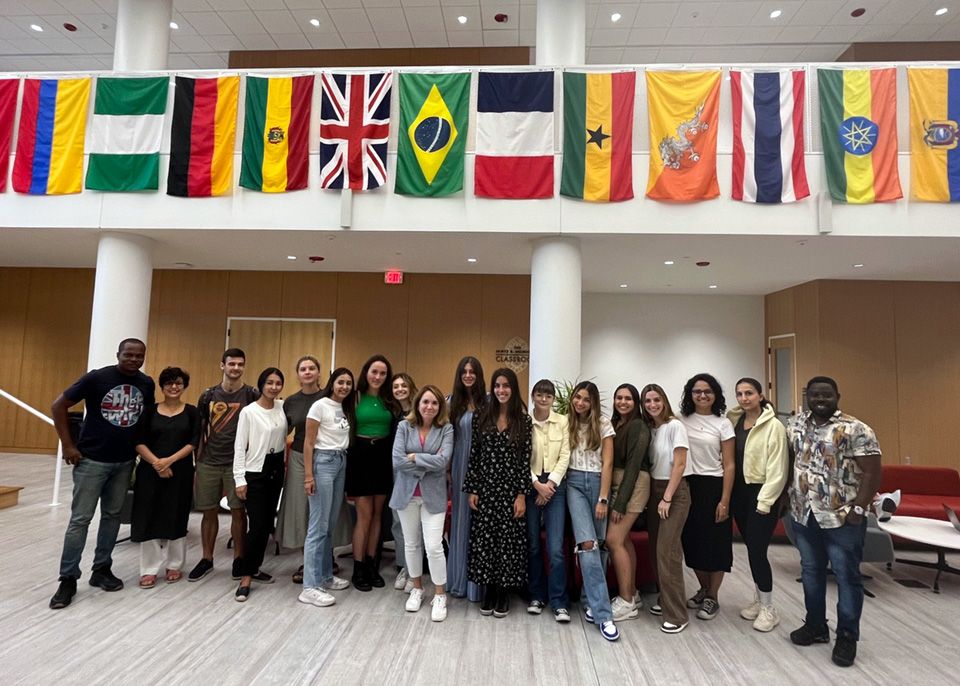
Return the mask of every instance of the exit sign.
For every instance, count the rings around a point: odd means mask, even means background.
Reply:
[[[400,270],[389,270],[384,272],[384,283],[388,285],[398,285],[403,284],[404,272]]]

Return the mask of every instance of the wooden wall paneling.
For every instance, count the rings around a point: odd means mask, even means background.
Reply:
[[[309,318],[336,319],[338,286],[339,274],[324,272],[284,272],[282,276],[281,301],[280,316],[294,318]]]
[[[358,375],[363,364],[371,355],[379,353],[388,357],[393,368],[399,370],[407,367],[407,335],[410,287],[406,284],[397,286],[384,284],[382,273],[341,273],[339,278],[337,308],[336,355],[337,365],[347,367]]]
[[[820,373],[820,305],[819,301],[820,293],[819,282],[811,282],[797,286],[793,290],[794,312],[794,332],[796,336],[796,365],[797,371],[798,393],[802,393],[803,386],[809,378]]]
[[[229,346],[241,348],[245,353],[246,364],[244,381],[255,387],[260,372],[268,367],[280,367],[281,320],[231,319],[229,339]],[[289,376],[284,369],[284,377]]]
[[[516,337],[524,340],[529,348],[530,279],[528,275],[483,275],[482,279],[481,318],[482,324],[480,354],[479,358],[484,368],[488,386],[490,381],[490,375],[496,368],[507,365],[496,360],[496,351],[505,347],[509,341]],[[518,375],[525,402],[529,405],[529,363]]]
[[[457,363],[466,355],[480,356],[482,321],[477,305],[481,296],[482,277],[473,275],[415,274],[407,277],[404,287],[409,284],[410,294],[407,340],[407,363],[405,368],[395,371],[405,371],[413,377],[418,386],[434,384],[445,393],[451,392]]]
[[[895,283],[893,287],[896,324],[897,379],[899,394],[900,451],[898,455],[885,454],[886,462],[904,462],[909,455],[913,464],[931,465],[960,468],[960,424],[957,420],[960,403],[957,399],[956,389],[960,389],[960,295],[960,283]]]
[[[281,321],[280,327],[279,366],[285,376],[285,397],[299,390],[299,383],[296,373],[296,361],[306,354],[314,355],[320,363],[320,371],[319,384],[323,386],[332,370],[331,357],[333,350],[333,323],[328,321],[324,322],[302,321]]]
[[[0,362],[0,388],[18,398],[20,390],[21,364],[24,349],[24,342],[30,281],[30,270],[26,268],[1,268],[0,273]],[[26,412],[7,400],[0,398],[0,446],[15,446],[15,429],[17,416]]]
[[[795,289],[791,288],[775,292],[765,296],[764,300],[765,318],[765,342],[771,336],[793,333],[795,324],[794,297]]]
[[[282,292],[283,274],[279,272],[247,271],[229,271],[229,285],[227,315],[231,317],[278,317],[282,306]]]

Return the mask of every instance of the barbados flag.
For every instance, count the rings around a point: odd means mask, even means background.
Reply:
[[[24,80],[20,122],[13,176],[13,187],[16,192],[40,195],[76,194],[81,191],[86,123],[91,82],[89,78],[76,79],[28,79]]]
[[[911,68],[907,70],[910,101],[911,178],[911,194],[914,199],[935,202],[960,202],[960,121],[960,69],[941,69]]]

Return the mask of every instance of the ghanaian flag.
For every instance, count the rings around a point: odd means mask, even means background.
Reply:
[[[914,199],[935,202],[960,202],[960,103],[960,69],[941,69],[911,68],[907,70],[910,101],[911,181],[911,194]]]
[[[632,173],[632,133],[635,85],[635,71],[611,73],[564,73],[564,143],[560,195],[600,202],[627,200],[633,198]]]
[[[308,142],[314,75],[272,78],[247,77],[244,128],[240,185],[246,188],[268,192],[282,192],[306,188],[308,179]]]

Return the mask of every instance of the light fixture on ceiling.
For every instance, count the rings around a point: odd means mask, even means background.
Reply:
[[[179,29],[179,25],[176,22],[172,21],[169,24],[170,29],[176,30]]]
[[[289,255],[288,254],[287,259],[292,261],[297,259],[297,256],[293,255]]]
[[[313,18],[309,20],[310,24],[315,27],[319,27],[321,23],[319,19]]]
[[[854,268],[859,268],[857,269],[864,267],[864,263],[856,263],[851,266]]]
[[[665,260],[663,264],[669,266],[670,266],[675,264],[674,260]]]
[[[862,7],[858,7],[851,11],[850,16],[856,18],[858,18],[864,15],[866,11],[866,9]]]
[[[707,287],[710,289],[716,289],[719,287],[715,284],[712,284]]]
[[[942,16],[948,13],[949,9],[946,7],[941,7],[935,11],[935,16]]]
[[[475,257],[468,257],[467,260],[468,263],[475,263],[479,260]]]
[[[782,14],[782,10],[778,9],[772,10],[769,16],[771,19],[775,19],[779,18]]]
[[[37,24],[31,24],[30,27],[33,31],[39,32],[43,32],[44,28]]]
[[[624,283],[620,283],[622,284],[619,284],[619,288],[624,289],[628,287],[628,284]]]
[[[468,19],[468,17],[464,15],[461,15],[457,17],[457,21],[462,25],[467,23]]]
[[[617,12],[613,12],[615,13],[612,13],[610,18],[611,22],[615,23],[619,21],[622,17],[621,13]]]

